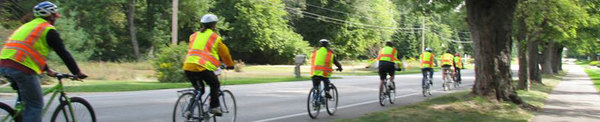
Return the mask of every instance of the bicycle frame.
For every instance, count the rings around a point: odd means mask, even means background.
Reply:
[[[42,113],[42,118],[47,113],[48,109],[53,102],[55,98],[59,95],[59,101],[65,101],[69,104],[66,106],[69,106],[69,112],[72,118],[76,118],[75,117],[73,113],[73,107],[72,109],[70,98],[69,100],[64,92],[64,86],[61,79],[58,79],[58,84],[50,88],[43,90],[43,96],[45,96],[51,93],[53,94],[43,108]],[[14,109],[15,107],[15,115],[13,116],[20,116],[24,107],[24,102],[23,104],[20,100],[20,94],[18,97]],[[9,116],[6,117],[1,119],[3,122],[7,120]]]
[[[201,98],[203,94],[203,93],[200,92],[202,91],[197,91],[197,93],[194,93],[195,96],[191,104],[188,104],[187,108],[186,106],[186,110],[190,111],[190,113],[194,113],[195,109],[196,109],[196,105],[199,104],[202,106],[200,107],[204,107],[204,102],[205,104],[210,96],[210,92],[205,98],[206,99],[201,99]],[[200,118],[198,119],[204,119],[200,116],[199,116]],[[199,113],[202,114],[204,113]],[[194,91],[196,91],[195,89]],[[199,102],[201,103],[198,103]]]

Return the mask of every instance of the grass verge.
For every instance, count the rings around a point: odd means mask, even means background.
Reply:
[[[585,69],[585,71],[589,76],[593,82],[599,92],[600,92],[600,69]]]
[[[420,122],[436,122],[441,121],[445,122],[478,121],[491,121],[495,122],[518,121],[527,121],[534,116],[534,112],[521,109],[513,103],[500,101],[492,101],[484,98],[471,96],[468,91],[465,91],[442,96],[418,103],[397,108],[393,108],[386,111],[371,113],[359,118],[353,119],[346,119],[340,121],[367,122],[398,121],[406,121],[411,122],[415,121]],[[546,75],[544,77],[544,85],[534,83],[529,91],[518,91],[519,96],[525,101],[536,106],[543,106],[545,100],[552,89],[562,78],[566,73],[563,72],[556,76]]]
[[[162,83],[155,81],[134,81],[112,80],[87,80],[83,82],[75,81],[67,81],[63,82],[65,86],[65,90],[68,92],[106,92],[129,91],[152,90],[162,89],[181,88],[191,88],[192,86],[189,82],[175,83]],[[304,80],[308,80],[311,78],[305,77],[298,78],[292,77],[279,77],[277,78],[253,78],[231,79],[225,79],[221,82],[223,86],[224,85],[249,84],[261,83],[276,82],[284,82]],[[0,88],[0,93],[14,93],[15,91],[8,86]],[[52,87],[54,85],[43,85],[43,89]]]

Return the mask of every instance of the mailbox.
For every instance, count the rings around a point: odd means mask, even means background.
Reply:
[[[306,55],[296,55],[295,58],[295,64],[303,64],[305,61]]]

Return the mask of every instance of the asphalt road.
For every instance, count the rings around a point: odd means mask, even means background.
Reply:
[[[433,96],[425,97],[421,96],[421,74],[396,75],[397,95],[396,104],[383,107],[379,106],[377,97],[378,93],[378,76],[338,76],[342,79],[332,79],[332,82],[337,86],[339,93],[339,105],[337,113],[333,116],[329,116],[326,112],[322,112],[317,119],[310,119],[307,113],[306,106],[306,101],[309,90],[312,85],[310,81],[289,82],[223,86],[222,88],[231,90],[237,99],[238,113],[238,121],[284,121],[288,122],[301,121],[330,121],[342,118],[352,118],[359,117],[367,113],[378,111],[414,103],[452,92],[464,90],[471,88],[474,74],[472,70],[465,70],[463,73],[463,83],[459,90],[447,91],[441,90],[441,76],[440,72],[434,73]],[[169,89],[165,90],[158,90],[127,92],[93,93],[69,93],[70,96],[79,96],[88,100],[93,106],[96,112],[98,120],[102,122],[162,122],[171,121],[172,112],[177,96],[176,91],[182,89]],[[1,97],[0,101],[7,103],[14,103],[14,97]],[[45,120],[47,122],[50,115],[46,115]],[[51,107],[51,111],[55,108]]]

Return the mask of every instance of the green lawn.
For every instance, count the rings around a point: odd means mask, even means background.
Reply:
[[[515,104],[508,102],[502,102],[492,101],[480,97],[476,97],[469,95],[469,91],[465,91],[442,96],[414,104],[401,107],[395,108],[380,112],[371,113],[359,118],[353,119],[337,120],[340,121],[373,122],[380,122],[384,121],[389,122],[403,121],[412,122],[436,122],[440,121],[447,122],[478,121],[486,121],[499,122],[514,121],[525,122],[534,116],[534,112],[521,109]],[[536,106],[542,106],[550,91],[560,80],[566,73],[562,73],[557,76],[544,75],[544,81],[545,85],[534,84],[529,91],[518,91],[518,93],[523,99],[525,101]]]
[[[574,62],[577,64],[575,65],[585,65],[590,63],[592,61],[586,60],[578,60]]]
[[[585,71],[589,76],[592,80],[598,91],[600,92],[600,69],[585,69]]]
[[[342,72],[334,72],[334,74],[345,75],[378,75],[378,70],[374,69],[375,70],[360,69],[356,69],[358,70],[345,71],[345,70]],[[396,71],[395,75],[402,74],[410,74],[421,73],[421,69],[417,68],[413,68],[411,69],[400,71]],[[439,71],[440,69],[439,67],[435,67],[434,70],[435,71]]]
[[[179,83],[162,83],[155,81],[134,81],[112,80],[87,80],[83,82],[75,81],[68,81],[64,82],[66,92],[105,92],[128,91],[151,90],[163,89],[180,88],[191,88],[192,86],[189,82]],[[311,78],[305,77],[300,78],[288,77],[280,77],[276,78],[252,78],[230,79],[224,79],[221,83],[224,85],[247,84],[261,83],[276,82],[284,82],[304,80],[308,80]],[[8,86],[6,87],[0,88],[0,93],[9,93],[16,92]],[[48,88],[54,85],[43,85],[43,88]]]

